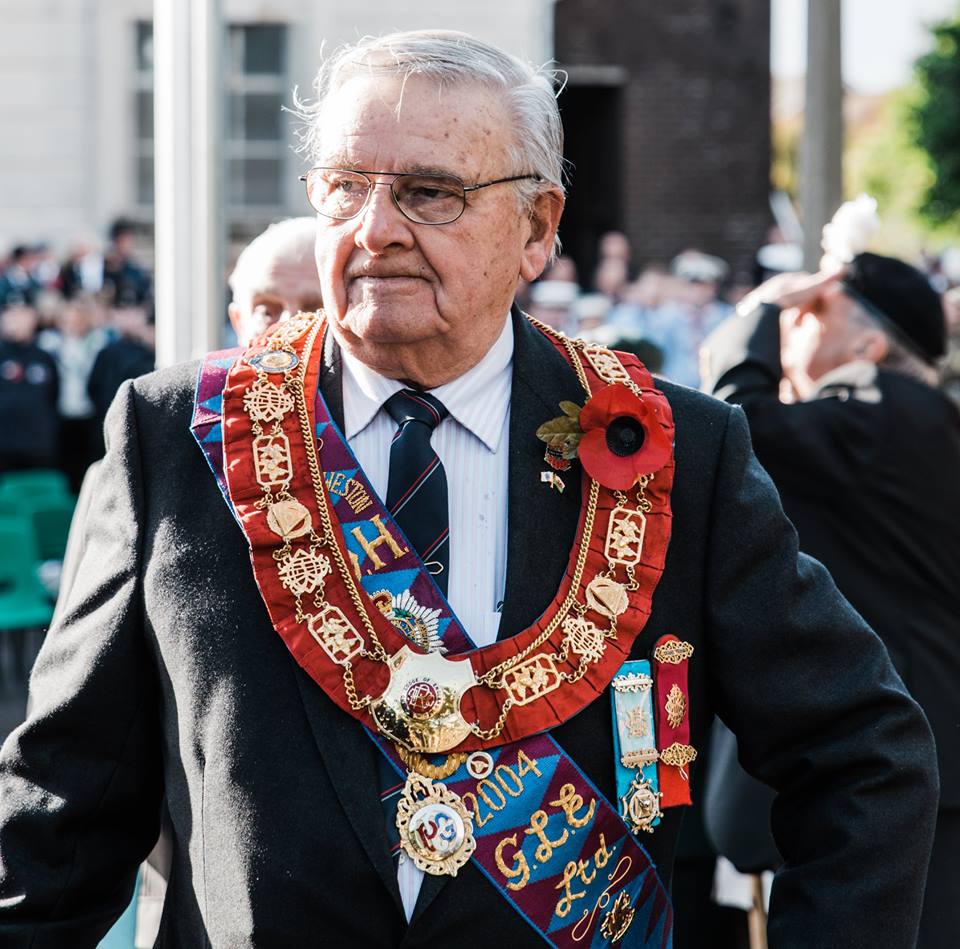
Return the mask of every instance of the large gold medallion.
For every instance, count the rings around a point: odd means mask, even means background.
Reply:
[[[429,754],[440,753],[453,748],[471,733],[471,726],[460,714],[460,701],[464,692],[478,684],[470,660],[451,660],[435,652],[426,654],[414,653],[406,643],[388,661],[390,680],[385,691],[371,706],[371,713],[380,732],[409,750]]]
[[[410,772],[398,803],[397,826],[401,848],[420,870],[430,874],[455,876],[461,867],[467,863],[476,847],[471,816],[459,796],[442,784],[415,772]]]

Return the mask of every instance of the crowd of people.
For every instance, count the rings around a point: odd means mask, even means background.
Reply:
[[[120,384],[154,368],[152,273],[135,255],[135,228],[120,219],[111,226],[107,248],[99,253],[92,241],[78,242],[61,262],[47,245],[17,245],[0,264],[0,415],[19,436],[0,445],[0,470],[56,466],[68,474],[75,491],[88,465],[103,453],[102,428],[106,411]],[[567,333],[637,354],[650,369],[686,386],[700,386],[699,352],[706,337],[727,318],[752,285],[731,281],[731,267],[722,258],[690,247],[669,262],[636,265],[626,235],[613,230],[599,238],[597,264],[591,275],[580,274],[572,257],[560,256],[537,282],[521,286],[519,301],[533,317]],[[306,289],[293,291],[309,306],[318,303],[317,288],[311,284],[310,219],[297,219],[299,223],[285,222],[266,244],[304,245],[297,253],[276,255],[278,272],[261,276],[263,252],[254,252],[231,280],[234,311],[245,304],[251,280],[268,288],[265,300],[257,302],[260,323],[275,310],[286,267]],[[941,363],[942,386],[956,400],[960,400],[960,263],[949,254],[924,256],[921,266],[943,298],[949,333],[948,353]],[[778,255],[758,255],[756,282],[773,272],[768,259],[793,260],[800,250],[781,242]]]
[[[102,254],[89,242],[79,243],[59,265],[48,246],[15,245],[6,261],[0,261],[0,414],[7,434],[0,445],[0,472],[31,468],[59,468],[66,473],[75,492],[89,464],[103,454],[102,427],[106,411],[122,381],[150,371],[155,366],[151,272],[134,257],[134,228],[122,220],[111,227],[109,245]]]
[[[596,341],[614,348],[634,352],[653,371],[682,384],[696,388],[701,385],[700,351],[707,336],[734,312],[735,306],[752,288],[777,272],[802,270],[802,253],[799,246],[786,242],[775,227],[771,231],[772,242],[759,249],[749,283],[735,280],[730,265],[722,258],[692,247],[682,250],[666,265],[660,262],[635,264],[627,236],[615,230],[602,235],[598,243],[598,262],[591,276],[580,273],[572,257],[560,256],[538,282],[522,288],[520,299],[529,313],[545,323],[572,336]],[[949,249],[941,254],[927,253],[916,263],[943,300],[948,332],[948,351],[939,364],[942,386],[956,401],[960,401],[960,256]]]

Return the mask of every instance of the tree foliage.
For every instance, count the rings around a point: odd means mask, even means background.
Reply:
[[[927,155],[933,175],[925,194],[921,211],[934,224],[946,223],[960,212],[960,18],[933,26],[934,49],[918,59],[915,68],[922,95],[913,112],[915,140]]]

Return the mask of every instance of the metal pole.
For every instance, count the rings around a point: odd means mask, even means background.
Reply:
[[[843,136],[841,59],[841,0],[807,0],[807,62],[805,86],[806,98],[803,137],[801,145],[801,199],[804,227],[804,263],[807,270],[816,270],[822,253],[820,242],[822,228],[830,219],[842,200],[842,158]]]
[[[222,184],[221,71],[223,33],[219,0],[154,0],[155,210],[157,362],[161,367],[191,358],[218,347],[224,314],[223,274],[224,232],[221,193]]]
[[[223,32],[220,0],[194,0],[192,7],[192,70],[193,230],[195,244],[192,255],[194,272],[192,305],[193,327],[191,356],[196,357],[219,347],[225,315],[224,272],[225,263],[224,244],[225,235],[222,194],[223,182],[222,60]]]
[[[191,351],[191,317],[192,295],[191,236],[190,139],[190,0],[154,0],[155,207],[156,307],[157,366],[165,366],[189,358]]]

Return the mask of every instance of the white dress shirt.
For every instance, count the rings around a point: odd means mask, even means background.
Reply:
[[[450,412],[434,431],[430,442],[444,467],[447,481],[450,528],[449,551],[448,601],[478,647],[496,641],[504,592],[507,547],[508,431],[514,337],[509,314],[499,338],[479,363],[461,377],[430,391]],[[398,426],[381,406],[405,385],[377,374],[344,351],[342,355],[345,436],[377,495],[384,500],[388,491],[390,446]],[[400,891],[408,922],[412,914],[424,875],[401,852],[398,874]]]

